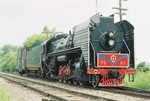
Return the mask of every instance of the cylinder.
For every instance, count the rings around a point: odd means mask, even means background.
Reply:
[[[58,62],[67,62],[68,61],[68,57],[65,55],[60,55],[62,56],[58,56],[57,59]]]

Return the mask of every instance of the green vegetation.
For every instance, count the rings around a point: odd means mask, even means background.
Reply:
[[[133,82],[129,82],[128,79],[128,75],[126,75],[125,80],[126,86],[137,88],[145,89],[146,90],[150,90],[150,72],[141,72],[137,71],[135,75],[135,81]]]
[[[40,44],[50,37],[52,37],[52,34],[49,30],[47,26],[44,26],[43,30],[44,31],[39,34],[35,34],[30,37],[28,37],[26,41],[23,43],[24,47],[29,47],[36,46]]]
[[[7,90],[1,87],[0,88],[0,101],[9,101],[9,95]]]
[[[23,44],[24,44],[24,47],[29,47],[36,46],[40,44],[46,40],[47,39],[47,35],[42,33],[43,34],[39,33],[41,34],[35,34],[28,38],[27,39]]]
[[[136,69],[138,70],[136,71],[146,72],[150,71],[150,66],[145,63],[147,62],[142,62],[138,64]]]
[[[17,53],[18,47],[10,45],[4,45],[0,50],[1,51],[0,58],[0,67],[1,71],[14,72],[15,70],[16,64],[17,66],[17,60],[16,62],[17,58]]]
[[[55,28],[54,28],[50,31],[48,27],[49,26],[44,26],[43,31],[39,34],[35,34],[30,37],[26,38],[28,39],[23,43],[23,47],[19,47],[8,44],[3,46],[4,47],[0,48],[0,71],[9,72],[13,73],[17,71],[15,69],[17,65],[17,51],[22,48],[27,47],[31,47],[36,46],[40,44],[46,40],[50,37],[52,37],[52,32],[55,32]]]
[[[128,79],[128,75],[126,75],[125,80],[126,86],[137,88],[145,89],[146,90],[150,90],[150,67],[146,62],[142,62],[138,64],[136,70],[137,68],[137,71],[135,75],[135,81],[133,82],[129,82]]]

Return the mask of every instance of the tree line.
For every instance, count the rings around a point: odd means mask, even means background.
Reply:
[[[44,26],[43,30],[42,32],[38,34],[34,34],[26,39],[26,40],[23,44],[23,46],[16,46],[9,44],[7,44],[0,48],[0,70],[6,72],[12,72],[10,73],[16,72],[16,69],[15,69],[17,66],[17,56],[18,50],[23,49],[21,48],[32,47],[39,45],[46,40],[51,37],[52,37],[52,34],[55,30],[55,28],[54,28],[50,31],[48,27],[49,26]]]

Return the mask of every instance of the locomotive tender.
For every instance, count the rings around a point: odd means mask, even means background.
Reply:
[[[115,23],[114,22],[114,16],[105,17],[101,15],[96,14],[83,23],[78,25],[74,27],[72,33],[55,35],[51,38],[44,42],[40,45],[35,47],[21,49],[18,53],[18,69],[21,74],[28,73],[34,71],[38,75],[43,78],[50,78],[48,79],[57,78],[61,82],[72,82],[76,85],[79,81],[80,86],[84,83],[89,83],[93,85],[93,87],[100,86],[108,87],[125,86],[124,81],[123,81],[125,74],[135,74],[134,63],[134,28],[129,22],[125,20]]]

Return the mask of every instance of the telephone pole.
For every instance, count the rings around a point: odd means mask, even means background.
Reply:
[[[96,13],[97,15],[98,5],[98,1],[96,0]]]
[[[122,11],[128,11],[128,9],[124,8],[122,8],[122,1],[129,1],[127,0],[119,0],[119,7],[115,7],[111,8],[114,9],[119,10],[119,12],[115,12],[115,14],[118,14],[120,18],[120,21],[122,21],[122,16],[127,14]]]

